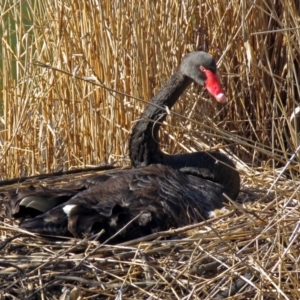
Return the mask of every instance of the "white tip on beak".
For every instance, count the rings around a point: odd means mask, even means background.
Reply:
[[[216,100],[221,103],[223,103],[227,102],[227,98],[225,94],[223,93],[219,93],[219,94],[215,96]]]

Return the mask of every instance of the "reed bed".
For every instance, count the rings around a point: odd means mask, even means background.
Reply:
[[[237,202],[228,202],[227,211],[220,211],[215,218],[188,228],[176,229],[122,245],[99,244],[91,239],[59,241],[36,236],[20,230],[1,213],[0,298],[5,299],[246,299],[299,299],[299,153],[299,100],[300,2],[291,0],[219,1],[210,0],[162,1],[48,1],[6,1],[0,4],[1,37],[0,160],[1,180],[55,172],[65,174],[79,168],[85,168],[112,163],[119,166],[128,166],[128,139],[133,122],[138,119],[148,100],[155,94],[176,68],[185,54],[195,49],[199,38],[199,48],[210,52],[217,60],[223,86],[229,99],[227,105],[217,105],[202,88],[193,85],[185,92],[164,124],[160,134],[161,148],[170,154],[215,149],[225,153],[235,161],[242,176],[242,191]],[[83,174],[30,178],[23,184],[62,184]],[[3,181],[0,191],[19,187],[24,178],[16,183]]]
[[[208,51],[217,59],[223,85],[230,101],[224,106],[216,104],[201,87],[192,87],[185,93],[164,125],[161,134],[161,146],[166,152],[175,153],[221,148],[229,154],[253,167],[267,166],[271,168],[282,167],[291,159],[288,170],[291,176],[300,171],[297,161],[298,134],[299,70],[299,3],[295,1],[191,1],[144,2],[128,1],[108,2],[90,0],[83,3],[79,1],[45,1],[41,3],[26,1],[14,5],[7,0],[2,7],[2,108],[0,142],[1,177],[6,178],[89,166],[116,161],[128,162],[128,139],[133,122],[138,119],[147,102],[159,89],[179,64],[184,54],[195,49],[198,37],[200,49]]]

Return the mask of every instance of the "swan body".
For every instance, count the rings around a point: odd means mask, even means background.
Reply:
[[[132,223],[117,235],[112,242],[120,242],[136,238],[159,231],[194,223],[207,219],[214,209],[222,207],[224,187],[218,184],[194,175],[188,170],[175,170],[171,167],[159,164],[154,164],[149,166],[133,169],[127,169],[96,176],[76,182],[76,186],[52,189],[43,187],[21,190],[16,193],[11,193],[10,198],[14,203],[14,207],[7,213],[12,214],[15,218],[26,217],[20,226],[24,229],[41,234],[81,237],[97,233],[104,229],[104,234],[100,237],[100,241],[104,241],[120,230],[132,220],[136,219]],[[48,203],[53,203],[54,207],[49,210]],[[39,214],[41,209],[45,214]]]

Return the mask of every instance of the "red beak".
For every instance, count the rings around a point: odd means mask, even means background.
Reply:
[[[201,70],[205,73],[207,78],[205,82],[205,85],[208,91],[218,102],[223,103],[227,102],[227,98],[223,91],[221,87],[220,81],[218,75],[207,69],[202,68]]]

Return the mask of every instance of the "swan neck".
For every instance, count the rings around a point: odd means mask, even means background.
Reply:
[[[148,165],[154,163],[163,163],[164,159],[164,155],[159,146],[159,130],[162,122],[166,119],[167,113],[166,108],[171,109],[185,89],[189,86],[192,81],[189,77],[183,75],[180,71],[176,71],[169,80],[157,94],[152,98],[142,114],[140,120],[136,122],[131,135],[129,145],[131,163],[136,167]]]

